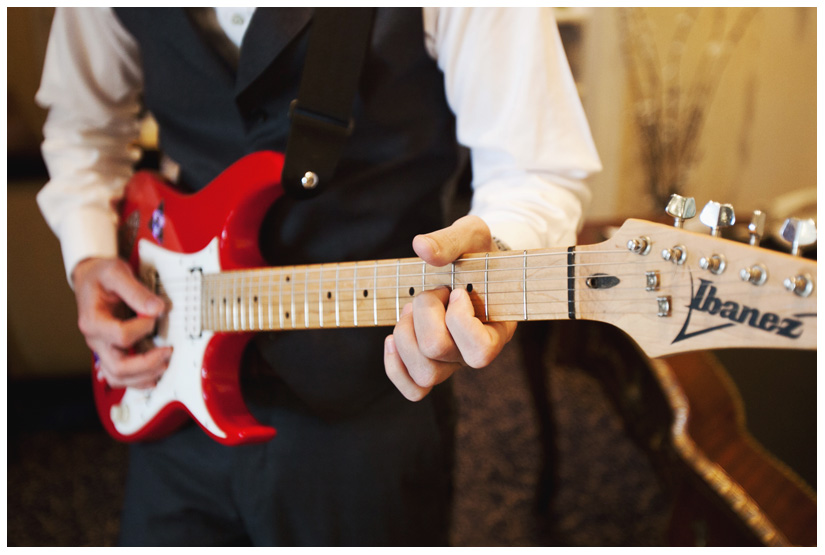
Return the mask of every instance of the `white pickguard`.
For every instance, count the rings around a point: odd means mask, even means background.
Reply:
[[[157,346],[173,346],[174,350],[168,368],[154,388],[150,389],[127,388],[120,404],[112,405],[110,417],[115,427],[121,434],[130,435],[138,432],[167,405],[176,401],[182,403],[196,420],[210,432],[218,437],[225,438],[227,434],[217,426],[205,405],[202,386],[202,365],[205,349],[213,334],[200,328],[200,313],[201,307],[200,278],[202,274],[219,272],[218,238],[214,238],[203,250],[188,255],[169,251],[147,240],[141,240],[138,246],[140,262],[140,275],[145,284],[157,279],[161,285],[171,307],[167,315],[159,321],[158,333],[154,340]]]

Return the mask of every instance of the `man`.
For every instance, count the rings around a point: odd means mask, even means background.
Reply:
[[[587,193],[581,180],[600,167],[550,10],[378,9],[352,115],[355,123],[331,185],[311,200],[281,199],[272,207],[261,230],[261,250],[272,265],[392,258],[416,254],[433,265],[445,265],[465,253],[496,251],[495,239],[518,249],[573,243]],[[466,291],[439,289],[420,294],[404,310],[391,336],[380,330],[329,330],[259,335],[246,354],[245,397],[257,419],[280,430],[276,439],[263,445],[229,448],[217,445],[192,425],[164,440],[132,446],[121,542],[128,544],[445,544],[447,537],[449,486],[449,390],[440,385],[459,367],[488,365],[514,333],[514,323],[483,324],[475,318]],[[132,146],[143,104],[159,122],[161,151],[178,165],[177,185],[192,192],[206,186],[220,171],[245,154],[259,150],[284,150],[289,131],[289,104],[296,96],[312,22],[312,9],[195,8],[191,9],[57,9],[38,101],[49,108],[43,151],[52,179],[38,197],[43,214],[61,241],[66,270],[77,297],[80,329],[100,360],[100,377],[113,386],[151,387],[164,372],[172,351],[163,347],[132,355],[127,349],[149,334],[166,307],[117,260],[115,204],[137,158]],[[456,138],[471,149],[474,190],[472,214],[441,230],[442,189],[457,167]],[[115,315],[124,303],[139,316],[121,320]]]

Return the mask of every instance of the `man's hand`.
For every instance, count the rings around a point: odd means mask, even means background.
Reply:
[[[97,355],[99,362],[98,380],[105,380],[113,387],[125,387],[146,388],[153,387],[167,367],[172,351],[171,347],[150,349],[143,352],[130,352],[138,343],[152,333],[156,320],[166,309],[164,301],[150,291],[136,279],[129,265],[122,260],[95,258],[90,258],[79,263],[72,272],[72,276],[78,309],[78,326],[88,345]]]
[[[423,292],[406,305],[393,332],[385,341],[384,365],[388,377],[406,398],[415,401],[424,398],[434,386],[446,380],[458,369],[464,366],[480,368],[492,362],[515,332],[516,322],[482,323],[476,316],[467,290],[442,288]],[[497,251],[489,230],[481,219],[475,216],[465,216],[447,228],[413,238],[413,248],[418,256],[432,266],[444,266],[466,253]]]

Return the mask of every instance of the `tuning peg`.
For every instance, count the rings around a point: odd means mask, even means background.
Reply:
[[[684,221],[694,217],[696,213],[695,201],[693,197],[683,197],[677,194],[672,194],[665,210],[667,214],[674,218],[674,226],[682,229]]]
[[[717,202],[711,201],[706,204],[701,213],[699,218],[702,223],[711,229],[711,236],[719,236],[721,228],[732,226],[735,222],[735,216],[733,207],[729,204],[721,204]]]
[[[788,218],[784,223],[780,231],[782,238],[791,243],[791,253],[794,255],[800,255],[800,247],[808,246],[816,242],[816,222],[812,219],[805,220],[794,218]]]
[[[754,246],[758,246],[764,234],[764,231],[766,219],[766,214],[759,210],[754,210],[751,221],[748,226],[750,237],[750,244]]]

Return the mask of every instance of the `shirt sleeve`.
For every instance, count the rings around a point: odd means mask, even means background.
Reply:
[[[584,181],[588,175],[601,170],[601,165],[563,48],[552,8],[424,8],[425,44],[444,74],[447,99],[457,118],[458,142],[469,148],[473,173],[473,195],[470,213],[484,218],[494,235],[512,248],[525,249],[574,244],[584,209],[591,197]]]
[[[141,108],[142,73],[137,45],[109,8],[57,8],[52,24],[40,87],[36,96],[37,103],[48,110],[42,152],[51,179],[38,194],[37,201],[43,216],[60,241],[65,269],[69,277],[77,262],[89,257],[117,257],[117,213],[115,207],[141,153],[135,143],[140,131],[138,118]]]

